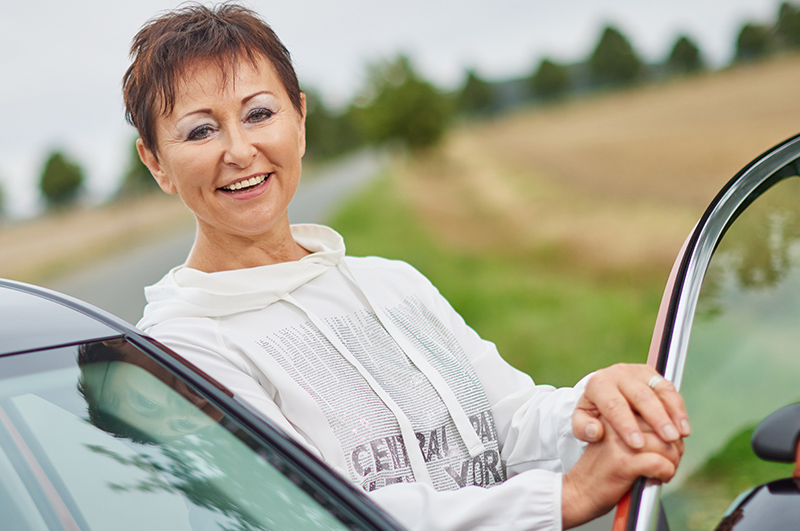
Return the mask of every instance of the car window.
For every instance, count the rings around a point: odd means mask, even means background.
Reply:
[[[284,529],[350,529],[358,526],[338,520],[331,507],[293,467],[271,449],[257,444],[241,427],[134,346],[120,339],[0,358],[0,513],[9,529],[217,530]]]
[[[728,228],[711,258],[698,300],[682,377],[681,389],[693,427],[678,474],[662,491],[662,500],[670,528],[677,530],[706,530],[715,528],[732,502],[742,493],[764,482],[792,475],[792,465],[763,462],[750,449],[750,438],[755,427],[763,418],[784,405],[800,401],[799,373],[800,317],[800,181],[792,164],[780,170],[795,175],[779,182],[746,207]]]

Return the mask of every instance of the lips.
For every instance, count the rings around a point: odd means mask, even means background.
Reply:
[[[263,174],[238,181],[230,185],[222,187],[219,189],[228,192],[237,192],[246,191],[256,187],[264,183],[269,177],[271,173]]]

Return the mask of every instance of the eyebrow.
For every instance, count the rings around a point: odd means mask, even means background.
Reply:
[[[248,103],[249,101],[257,96],[258,96],[263,94],[275,96],[273,92],[269,90],[264,90],[255,93],[244,98],[241,103],[244,104]]]

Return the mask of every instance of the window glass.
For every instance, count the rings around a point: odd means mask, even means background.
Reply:
[[[6,526],[10,521],[15,529],[70,529],[158,530],[349,529],[309,495],[305,480],[268,448],[259,448],[241,429],[169,372],[126,341],[114,340],[61,349],[0,358],[0,513]]]
[[[663,490],[663,502],[671,529],[702,530],[714,529],[729,506],[739,494],[762,483],[791,475],[793,465],[762,462],[750,449],[750,437],[758,423],[778,408],[800,400],[799,374],[800,316],[800,178],[792,177],[775,185],[749,206],[731,225],[714,254],[704,281],[693,326],[681,389],[693,427],[678,474]]]

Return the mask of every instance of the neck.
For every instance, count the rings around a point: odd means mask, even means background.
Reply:
[[[255,267],[299,260],[310,253],[293,240],[287,219],[285,223],[266,234],[250,235],[242,235],[228,234],[203,230],[202,225],[198,224],[197,236],[186,263],[187,266],[207,273]]]

